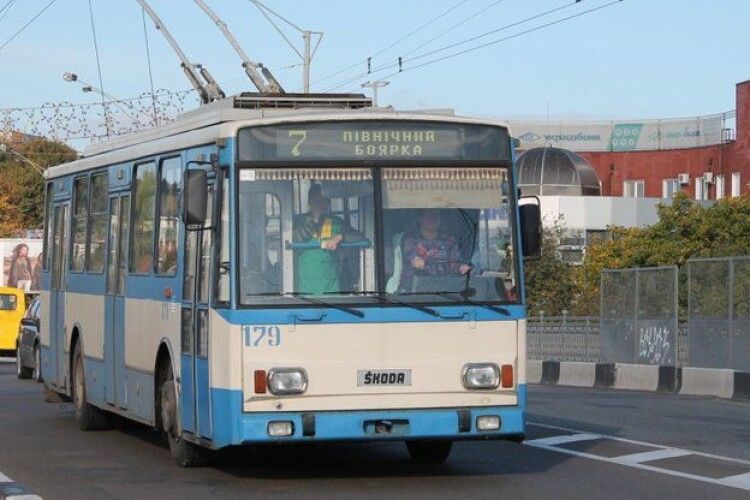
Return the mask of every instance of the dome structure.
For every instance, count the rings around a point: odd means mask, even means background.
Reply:
[[[598,174],[589,163],[576,153],[565,149],[549,147],[541,147],[528,150],[520,155],[517,160],[518,182],[522,195],[553,196],[601,196],[601,190]]]

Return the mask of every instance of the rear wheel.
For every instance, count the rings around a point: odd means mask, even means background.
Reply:
[[[16,359],[17,375],[18,379],[28,379],[32,377],[32,370],[24,366],[23,365],[21,357],[21,352],[18,347],[16,350]]]
[[[435,464],[439,464],[445,462],[450,454],[452,447],[452,441],[444,440],[440,440],[418,441],[406,441],[406,447],[412,459],[420,463]]]
[[[205,466],[208,461],[208,450],[183,439],[179,421],[177,391],[171,365],[166,368],[160,385],[159,398],[159,412],[162,430],[166,436],[173,460],[181,467],[188,468]]]
[[[80,348],[79,344],[76,344],[74,352],[74,359],[71,374],[71,386],[72,398],[79,427],[82,431],[101,430],[111,428],[111,423],[109,417],[104,411],[97,408],[87,402],[83,361],[83,357]]]
[[[38,344],[36,344],[33,351],[34,357],[34,366],[32,374],[32,377],[36,382],[41,383],[43,382],[41,371],[41,352],[40,348]]]

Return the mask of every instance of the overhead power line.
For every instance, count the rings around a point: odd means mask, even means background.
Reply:
[[[623,1],[624,0],[613,0],[607,3],[569,16],[545,23],[511,35],[497,39],[472,47],[429,60],[419,64],[405,68],[401,67],[396,71],[381,78],[387,79],[404,72],[413,70],[439,62],[466,54],[480,49],[516,38],[547,28],[551,26],[560,24],[591,13],[607,8]],[[424,55],[410,59],[409,62],[424,57]],[[378,71],[386,69],[385,67]]]
[[[346,67],[329,74],[313,82],[313,86],[328,80],[333,77],[351,70],[361,65],[367,65],[368,61],[384,53],[412,36],[445,16],[467,2],[469,0],[461,0],[444,11],[431,19],[390,44],[380,49],[368,58],[362,59]]]
[[[1,7],[0,8],[0,21],[1,21],[6,17],[8,12],[9,12],[15,1],[16,0],[9,0]]]
[[[373,69],[369,72],[359,74],[344,81],[338,83],[326,89],[325,93],[334,90],[359,80],[371,74],[377,74],[392,68],[399,68],[394,74],[426,65],[424,63],[417,66],[405,67],[406,64],[437,54],[521,25],[581,4],[583,0],[576,0],[566,4],[505,25],[448,45],[408,58],[400,57],[395,61]],[[559,19],[512,35],[467,49],[428,61],[429,64],[479,49],[551,26],[602,9],[623,0],[613,0],[612,2]]]
[[[4,49],[10,42],[22,33],[35,21],[48,9],[56,2],[56,0],[52,0],[47,4],[39,11],[32,18],[10,37],[4,42],[0,46],[0,50]]]

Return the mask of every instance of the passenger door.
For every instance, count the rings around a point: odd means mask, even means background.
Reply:
[[[209,363],[208,359],[209,341],[209,307],[211,288],[211,264],[213,229],[184,232],[184,269],[181,317],[181,407],[182,429],[209,440],[212,436],[209,382]],[[212,223],[214,185],[209,185],[207,202],[208,212],[205,226],[210,227]]]
[[[65,351],[66,347],[65,302],[65,294],[67,263],[68,237],[68,218],[69,206],[67,202],[53,205],[51,259],[52,257],[52,271],[50,291],[49,331],[50,345],[49,357],[46,361],[44,377],[50,384],[62,389],[66,387],[66,374]]]
[[[124,351],[125,341],[125,284],[126,280],[130,217],[130,195],[110,197],[109,219],[110,231],[109,236],[105,309],[105,322],[104,353],[106,372],[106,400],[108,404],[115,405],[123,409],[127,408],[127,398]]]

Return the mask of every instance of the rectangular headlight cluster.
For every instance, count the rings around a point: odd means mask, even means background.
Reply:
[[[307,375],[304,369],[300,368],[273,368],[268,372],[267,385],[270,392],[275,395],[283,395],[300,394],[306,391],[308,382]]]
[[[464,386],[468,389],[493,389],[498,387],[500,382],[500,370],[497,364],[491,363],[475,363],[464,365],[462,378]]]

